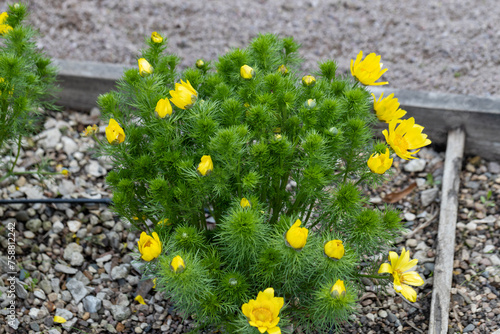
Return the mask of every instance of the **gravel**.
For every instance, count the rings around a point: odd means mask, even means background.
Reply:
[[[130,230],[130,225],[113,215],[106,205],[36,204],[32,205],[12,204],[0,206],[2,226],[14,221],[16,225],[16,262],[22,266],[16,284],[16,321],[14,325],[19,333],[54,332],[58,329],[61,334],[74,333],[72,327],[88,333],[110,332],[141,333],[186,333],[196,329],[190,316],[177,313],[171,301],[153,288],[152,280],[141,278],[141,261],[136,261],[138,233]],[[384,207],[383,199],[387,194],[401,190],[416,181],[418,188],[394,205],[399,210],[408,232],[396,240],[398,253],[404,245],[411,253],[411,257],[420,259],[417,270],[426,282],[417,288],[418,298],[416,303],[407,302],[389,286],[385,288],[369,282],[359,297],[360,301],[358,311],[343,328],[344,333],[420,333],[428,331],[428,327],[436,244],[440,191],[443,169],[444,153],[425,148],[419,152],[419,157],[426,162],[423,171],[406,172],[408,162],[394,159],[394,177],[376,189],[366,191],[371,203],[380,208]],[[495,172],[495,165],[478,157],[468,157],[460,177],[459,205],[450,316],[450,331],[457,332],[468,330],[473,334],[488,333],[500,330],[500,258],[498,250],[500,243],[500,173]],[[33,188],[41,188],[45,197],[56,197],[63,182],[71,182],[75,187],[71,197],[110,197],[103,177],[86,173],[83,167],[93,161],[106,172],[110,169],[103,161],[93,159],[88,150],[92,145],[91,139],[78,136],[87,124],[98,123],[96,110],[89,114],[66,111],[62,113],[47,112],[46,130],[56,128],[62,122],[68,124],[64,134],[76,142],[82,155],[77,161],[74,155],[67,155],[62,144],[57,148],[45,148],[37,144],[44,138],[23,145],[16,170],[24,171],[36,152],[48,162],[48,168],[55,170],[58,163],[67,166],[74,161],[81,169],[66,178],[62,175],[41,179],[30,175],[8,179],[0,184],[1,198],[27,197]],[[0,275],[0,320],[7,314],[3,311],[8,302],[5,298],[8,285],[6,273]],[[53,324],[53,315],[60,315],[69,320],[64,324]],[[133,299],[140,294],[148,305],[142,305]],[[7,243],[6,234],[0,234],[2,250]],[[4,268],[7,262],[3,252],[0,256],[0,266]],[[423,203],[422,196],[429,193],[433,194]],[[0,334],[7,333],[9,329],[1,326]],[[25,232],[33,232],[34,238],[27,238]],[[79,261],[74,262],[74,254],[81,254]],[[39,219],[43,224],[29,222]],[[18,183],[25,184],[16,189]]]
[[[334,58],[339,63],[339,72],[347,73],[350,62],[360,50],[381,54],[384,65],[390,70],[384,76],[392,87],[484,96],[500,94],[500,32],[497,28],[500,9],[496,0],[472,1],[440,0],[387,2],[382,0],[301,1],[297,0],[176,1],[104,0],[100,1],[82,0],[44,0],[30,1],[31,23],[42,32],[39,44],[52,57],[64,59],[131,64],[135,66],[138,50],[144,47],[143,41],[154,31],[158,31],[169,38],[169,50],[182,57],[181,67],[191,66],[199,57],[211,61],[232,48],[245,47],[251,39],[261,33],[273,33],[293,37],[303,45],[300,55],[306,59],[302,69],[308,73],[317,69],[317,61]],[[48,136],[45,147],[53,147],[56,138]],[[0,10],[7,10],[5,2],[0,5]]]

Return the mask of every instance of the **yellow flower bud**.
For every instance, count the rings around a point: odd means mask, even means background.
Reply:
[[[240,206],[243,208],[248,208],[246,207],[250,208],[251,206],[251,205],[248,199],[244,198],[242,198],[240,202]]]
[[[370,169],[373,173],[382,174],[386,172],[391,166],[393,162],[393,158],[390,158],[390,153],[388,148],[387,148],[385,153],[383,154],[375,153],[371,155],[367,162],[367,164]]]
[[[308,87],[314,87],[316,82],[315,76],[307,75],[302,78],[302,82],[303,86]]]
[[[113,144],[118,144],[122,143],[125,139],[125,135],[124,131],[120,126],[114,119],[110,119],[108,127],[106,127],[105,131],[106,133],[106,137],[109,143],[115,145]]]
[[[153,73],[153,68],[148,61],[144,58],[140,58],[138,61],[139,70],[139,74],[143,77],[146,77]]]
[[[61,172],[61,174],[65,176],[66,178],[69,174],[69,171],[67,169],[63,169]]]
[[[138,242],[138,246],[139,250],[142,255],[141,258],[145,261],[150,261],[156,258],[161,254],[162,250],[162,245],[158,235],[156,232],[153,232],[151,237],[144,232],[141,232],[140,238]]]
[[[185,268],[185,263],[181,256],[177,255],[172,260],[170,266],[172,271],[173,271],[176,273],[181,273]]]
[[[241,77],[248,80],[253,78],[255,76],[255,72],[253,68],[247,65],[243,65],[240,69],[240,73]]]
[[[170,101],[179,108],[185,110],[183,109],[188,109],[192,107],[196,101],[198,94],[196,90],[192,86],[188,80],[185,82],[181,80],[181,84],[177,83],[175,85],[175,90],[170,90],[169,92],[172,97]]]
[[[305,245],[307,241],[308,233],[308,229],[303,227],[300,227],[301,223],[301,222],[298,218],[295,222],[286,233],[285,235],[285,239],[289,246],[297,250],[298,250],[302,249]]]
[[[282,135],[278,133],[275,134],[275,139],[278,140],[282,139]]]
[[[157,103],[155,110],[156,114],[161,118],[163,118],[168,115],[169,117],[172,113],[172,109],[173,110],[169,100],[167,99],[160,99]]]
[[[288,70],[286,66],[283,63],[280,67],[279,65],[278,72],[279,72],[283,75],[284,75],[288,74]]]
[[[324,246],[324,251],[325,255],[332,259],[336,259],[339,260],[344,256],[345,252],[345,250],[343,244],[341,240],[332,240],[327,242]]]
[[[204,67],[205,63],[202,59],[198,59],[196,62],[196,67],[200,69]]]
[[[210,155],[204,155],[203,157],[202,155],[201,161],[197,168],[197,171],[203,176],[207,175],[209,173],[213,170],[213,163],[211,158]]]
[[[155,43],[160,44],[158,43],[162,43],[163,39],[163,38],[160,34],[155,31],[151,35],[151,40]]]
[[[314,108],[316,105],[316,100],[314,99],[308,99],[304,104],[305,107],[310,108]]]
[[[169,220],[170,219],[166,218],[162,220],[157,223],[157,225],[166,225],[168,226],[172,224],[168,222]]]
[[[345,285],[344,287],[344,283],[342,280],[338,279],[334,285],[332,287],[330,291],[331,296],[334,298],[342,297],[345,296],[346,292]]]

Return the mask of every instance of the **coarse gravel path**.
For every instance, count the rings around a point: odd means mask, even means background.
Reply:
[[[259,33],[275,33],[284,36],[293,36],[303,47],[300,52],[305,60],[302,68],[304,73],[316,71],[316,61],[334,58],[339,62],[339,72],[347,73],[351,57],[355,58],[359,50],[381,54],[384,65],[390,70],[384,75],[391,87],[484,96],[500,96],[500,30],[498,26],[500,7],[497,0],[466,1],[452,0],[410,0],[389,2],[381,0],[344,0],[332,1],[312,0],[304,1],[296,0],[174,1],[148,0],[29,0],[32,24],[41,31],[40,44],[52,58],[135,64],[136,54],[152,31],[158,31],[169,38],[170,50],[183,58],[182,66],[189,66],[199,58],[213,60],[232,48],[244,47]],[[1,3],[0,10],[7,10],[7,3]]]

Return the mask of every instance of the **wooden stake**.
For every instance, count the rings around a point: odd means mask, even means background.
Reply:
[[[460,129],[451,130],[448,134],[442,188],[442,192],[436,256],[430,317],[429,330],[429,334],[448,334],[448,329],[450,294],[452,279],[455,241],[455,233],[458,210],[458,197],[460,178],[460,173],[465,143],[465,134],[464,129]]]

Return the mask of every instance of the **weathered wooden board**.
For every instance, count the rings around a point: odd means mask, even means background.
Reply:
[[[472,155],[479,155],[490,160],[500,160],[500,98],[484,98],[451,94],[406,90],[391,89],[390,87],[370,87],[377,97],[384,91],[386,96],[393,92],[399,100],[402,108],[408,111],[408,116],[414,116],[417,122],[425,127],[425,131],[436,146],[445,146],[448,131],[459,126],[463,127],[467,135],[465,153]],[[58,78],[62,89],[59,95],[59,104],[78,110],[89,110],[95,106],[98,95],[105,93],[114,88],[116,82],[122,75],[125,68],[133,66],[115,64],[62,60],[55,60],[55,64],[59,67],[59,74]]]
[[[459,128],[449,132],[448,136],[442,186],[442,192],[437,242],[437,250],[433,280],[433,289],[431,305],[429,329],[429,334],[448,334],[448,329],[450,295],[452,280],[456,227],[458,211],[458,199],[460,180],[460,174],[464,150],[465,136],[463,129]]]

